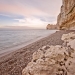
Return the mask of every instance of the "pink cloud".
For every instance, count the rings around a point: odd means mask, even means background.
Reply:
[[[61,4],[61,0],[4,0],[0,1],[0,14],[4,16],[10,17],[14,16],[13,17],[16,15],[20,15],[24,17],[24,19],[20,19],[16,18],[13,19],[18,21],[19,22],[14,22],[13,26],[14,25],[22,25],[25,26],[23,25],[27,26],[26,25],[30,26],[33,25],[33,27],[37,27],[36,26],[40,27],[44,27],[45,29],[45,26],[49,23],[54,23],[55,25],[56,21],[56,18],[58,14],[59,14]],[[50,20],[53,18],[55,18],[54,20]],[[49,21],[46,21],[46,17],[47,19]],[[45,20],[42,20],[43,19]]]
[[[38,15],[47,15],[47,14],[38,9],[30,7],[19,5],[12,5],[4,4],[0,4],[0,12],[4,12],[9,13],[17,14],[25,16]]]
[[[44,16],[55,16],[55,17],[59,14],[61,3],[62,3],[61,0],[30,0],[32,1],[28,0],[2,0],[4,1],[0,1],[0,12],[5,12],[10,13],[17,14],[25,16],[29,16],[34,15],[41,16],[39,15]]]

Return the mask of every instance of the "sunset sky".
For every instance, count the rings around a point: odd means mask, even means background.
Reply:
[[[43,28],[47,27],[45,26],[50,23],[51,24],[55,24],[57,20],[57,15],[58,15],[60,11],[60,7],[62,3],[62,0],[0,0],[0,27],[5,26],[25,26],[32,27]]]

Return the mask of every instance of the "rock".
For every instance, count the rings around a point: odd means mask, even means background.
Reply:
[[[64,62],[65,57],[67,60],[69,57],[69,55],[67,51],[68,48],[67,47],[63,47],[59,45],[55,46],[50,46],[50,48],[46,50],[42,50],[42,51],[39,50],[33,54],[33,58],[31,62],[29,63],[25,69],[23,69],[22,74],[23,75],[53,75],[64,74],[65,75],[66,74],[66,70],[63,71],[65,72],[62,71],[63,67],[60,66],[66,65],[65,64],[65,60]],[[61,69],[62,70],[58,71],[59,67]],[[33,60],[38,59],[35,61]],[[66,57],[67,55],[67,59]],[[43,52],[44,51],[46,52]]]
[[[75,33],[73,32],[67,34],[63,34],[61,40],[63,40],[65,42],[69,42],[75,39]]]
[[[67,45],[71,47],[71,48],[75,50],[75,39],[71,41],[67,44]]]
[[[57,30],[57,25],[49,24],[48,24],[46,28],[46,29],[53,30]]]
[[[74,58],[69,58],[65,64],[65,66],[70,75],[75,75],[75,58],[73,59]]]
[[[75,0],[62,0],[62,4],[61,8],[60,13],[58,16],[57,20],[57,24],[59,28],[60,29],[64,29],[69,30],[67,29],[74,30],[75,30]]]
[[[43,56],[43,51],[39,50],[38,51],[33,53],[33,61],[37,62],[36,61],[37,59],[41,59]]]
[[[75,33],[73,32],[67,34],[63,34],[61,40],[65,41],[63,42],[66,43],[68,47],[70,47],[75,50]]]
[[[52,46],[45,46],[40,49],[37,51],[33,53],[33,58],[31,62],[29,63],[28,63],[27,67],[24,68],[22,72],[22,75],[75,75],[75,46],[74,48],[75,42],[75,35],[73,32],[68,34],[63,34],[61,39],[65,42],[66,41],[67,42],[67,46],[65,47],[60,45]]]

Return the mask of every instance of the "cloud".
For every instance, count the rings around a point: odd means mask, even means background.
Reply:
[[[9,0],[2,0],[4,1],[0,1],[0,12],[5,12],[17,14],[25,16],[36,15],[43,15],[43,16],[45,15],[50,16],[48,15],[53,16],[53,15],[56,16],[58,14],[60,5],[61,5],[61,0],[11,0],[13,1]],[[59,3],[59,4],[58,5],[58,3]]]
[[[0,14],[1,16],[12,17],[10,15],[4,14]]]
[[[25,26],[38,28],[46,28],[47,24],[52,23],[50,24],[55,24],[57,22],[55,21],[50,22],[48,21],[49,22],[42,20],[40,19],[42,18],[31,17],[33,18],[29,17],[27,17],[23,19],[14,19],[18,21],[19,22],[15,22],[13,25],[21,26]]]
[[[25,23],[25,19],[13,19],[16,20],[20,23]]]
[[[21,25],[25,26],[23,25],[28,26],[40,27],[44,26],[44,27],[49,23],[54,23],[52,24],[56,23],[57,19],[56,21],[57,17],[58,13],[59,14],[61,4],[61,0],[0,0],[0,15],[7,17],[7,18],[10,17],[13,19],[13,23],[11,24],[15,25],[19,25],[23,26]],[[10,21],[7,22],[9,23],[12,21],[8,22]],[[4,20],[5,20],[5,19],[3,16]]]
[[[0,5],[0,12],[4,12],[16,14],[25,16],[38,15],[47,15],[45,13],[38,9],[30,7],[26,7],[25,5],[25,7],[20,5],[13,5],[3,4],[5,5],[1,4]]]

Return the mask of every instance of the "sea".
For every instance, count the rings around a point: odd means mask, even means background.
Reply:
[[[18,49],[23,47],[33,42],[35,42],[35,41],[47,36],[55,32],[56,32],[56,30],[52,30],[40,29],[0,29],[0,54],[5,53],[3,52],[8,52],[9,51]]]

